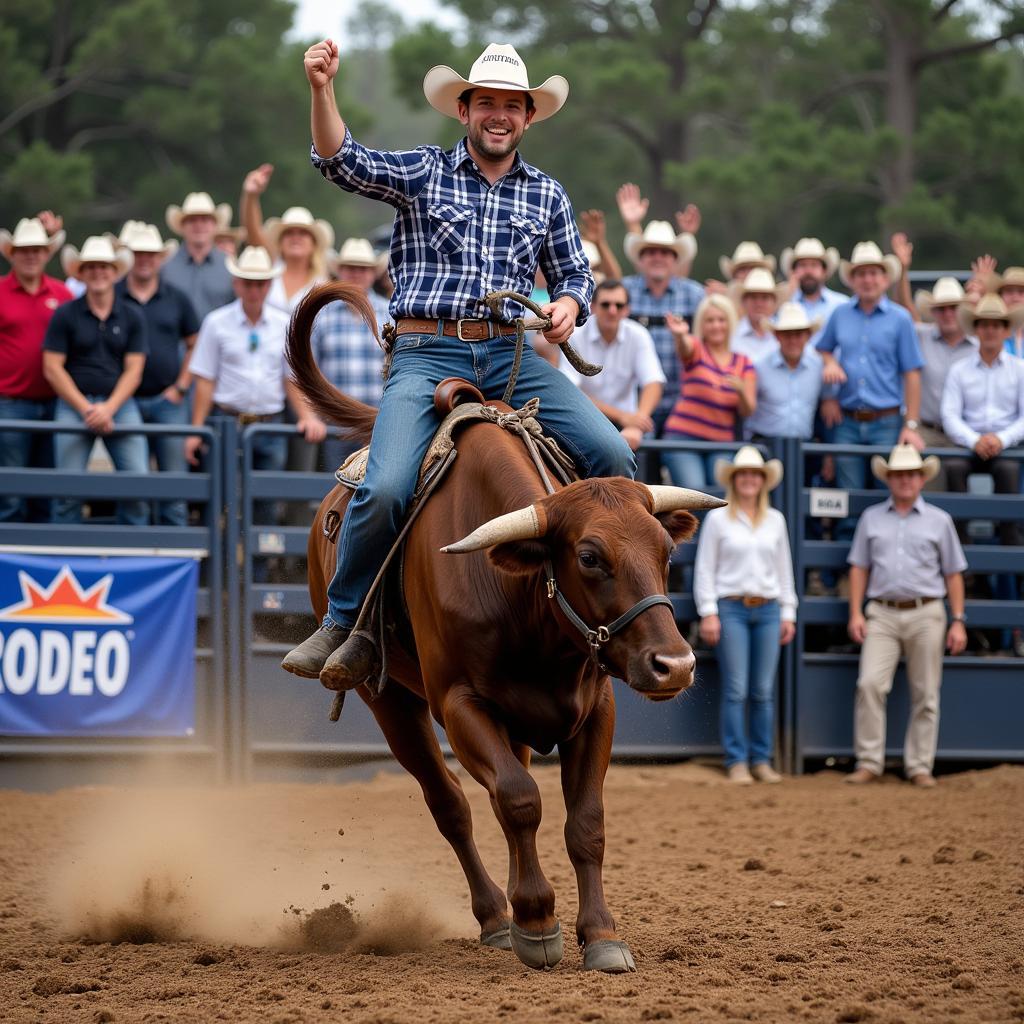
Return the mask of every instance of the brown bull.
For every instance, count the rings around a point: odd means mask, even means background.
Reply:
[[[651,700],[668,700],[692,684],[696,659],[677,629],[669,601],[644,598],[665,593],[669,558],[674,545],[693,536],[697,521],[685,508],[717,506],[717,499],[676,488],[650,488],[623,478],[579,481],[548,496],[522,442],[495,424],[477,423],[459,433],[457,462],[424,508],[408,535],[403,576],[408,618],[405,641],[388,649],[391,681],[375,701],[360,687],[397,760],[418,780],[437,827],[452,846],[466,875],[483,942],[513,950],[530,967],[553,966],[563,955],[554,891],[541,870],[535,844],[542,813],[539,791],[528,770],[531,749],[545,754],[558,747],[566,808],[565,843],[577,876],[579,899],[576,933],[586,968],[617,972],[636,969],[627,945],[619,939],[603,891],[603,782],[611,754],[615,709],[611,673]],[[315,290],[296,312],[287,352],[299,386],[321,415],[358,438],[369,437],[375,411],[339,393],[320,374],[310,352],[309,333],[316,312],[330,300],[343,298],[374,328],[373,312],[361,294],[338,284]],[[486,873],[474,842],[469,807],[458,780],[446,767],[429,716],[442,725],[457,759],[486,790],[508,843],[510,920],[505,894]],[[310,530],[309,587],[315,614],[322,619],[337,552],[322,531],[324,513],[346,499],[338,486],[326,497]],[[616,628],[615,620],[632,611],[633,617]]]

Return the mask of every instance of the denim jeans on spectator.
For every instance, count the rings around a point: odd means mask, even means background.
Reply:
[[[284,470],[288,459],[288,436],[266,433],[258,433],[253,437],[252,454],[252,467],[254,471],[280,472]],[[255,501],[253,505],[253,521],[255,525],[278,526],[279,514],[278,502],[271,501]],[[279,415],[271,422],[282,422],[283,416]]]
[[[844,413],[842,420],[834,429],[832,441],[838,445],[875,445],[891,448],[897,443],[903,421],[899,413],[871,421],[861,422]],[[868,458],[860,455],[848,455],[835,457],[836,487],[842,490],[863,489],[872,478],[868,474]],[[848,543],[852,540],[856,524],[856,517],[847,517],[837,522],[835,536],[836,540]]]
[[[148,473],[148,450],[145,437],[140,434],[125,434],[106,436],[87,433],[59,433],[55,435],[55,460],[58,469],[82,473],[86,468],[96,437],[100,436],[117,470],[123,472]],[[123,525],[147,525],[149,521],[149,509],[147,501],[118,501],[117,522]],[[62,498],[55,501],[54,521],[65,524],[81,522],[81,500]],[[137,425],[143,422],[134,399],[129,398],[114,415],[115,426]],[[57,423],[82,424],[82,417],[67,403],[58,398],[54,418]],[[106,396],[85,396],[93,403],[103,401]]]
[[[780,609],[776,600],[757,607],[745,607],[742,601],[720,598],[718,604],[721,634],[716,651],[719,666],[721,691],[720,714],[720,729],[726,769],[737,763],[766,764],[772,761],[774,742],[774,696],[779,655]],[[749,741],[747,726],[749,703]]]
[[[144,424],[187,425],[190,421],[189,403],[187,398],[176,404],[161,395],[135,398]],[[150,454],[155,458],[158,469],[162,472],[187,473],[188,467],[184,452],[186,435],[147,436]],[[153,522],[159,525],[186,526],[188,522],[188,511],[185,501],[162,501],[153,503]]]
[[[730,454],[725,452],[695,451],[664,451],[660,451],[662,464],[667,467],[673,484],[680,487],[702,490],[709,486],[716,486],[714,471],[715,464],[720,461],[730,462]],[[675,436],[666,436],[665,440],[686,440]]]
[[[53,468],[53,435],[18,431],[0,431],[0,468]],[[47,499],[25,499],[16,496],[0,495],[0,522],[15,521],[49,522],[52,517],[51,502]],[[35,400],[0,396],[0,419],[48,422],[53,419],[54,399]]]

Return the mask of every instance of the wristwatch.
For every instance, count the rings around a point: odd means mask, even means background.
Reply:
[[[905,428],[917,431],[920,425],[918,421],[914,419],[906,419],[904,423]]]
[[[967,616],[962,613],[958,615],[951,616],[951,622],[958,622],[962,624],[966,624],[967,620]]]

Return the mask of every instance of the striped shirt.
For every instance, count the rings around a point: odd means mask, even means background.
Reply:
[[[317,363],[324,376],[336,387],[348,396],[374,406],[379,406],[383,387],[382,369],[384,360],[384,352],[363,321],[345,302],[339,300],[330,303],[322,309],[315,320],[311,335],[311,346]],[[388,315],[387,300],[370,290],[368,298],[376,314],[379,328]]]
[[[390,250],[390,275],[396,286],[389,308],[392,318],[484,318],[490,315],[481,300],[489,292],[510,289],[529,296],[539,263],[553,301],[567,295],[579,303],[578,327],[587,321],[594,283],[567,194],[559,183],[515,155],[511,169],[492,186],[477,169],[462,138],[450,151],[428,145],[409,151],[375,151],[360,145],[348,131],[340,150],[328,159],[311,150],[312,162],[327,179],[347,191],[389,203],[396,211]],[[508,323],[523,312],[522,307],[506,298],[502,303],[500,320]]]
[[[665,436],[679,436],[712,441],[730,441],[735,438],[738,408],[738,393],[726,380],[727,376],[734,375],[745,381],[756,377],[753,365],[747,357],[738,353],[730,353],[728,361],[722,367],[718,364],[699,339],[695,339],[691,358],[684,364],[685,372],[673,409],[666,423]]]

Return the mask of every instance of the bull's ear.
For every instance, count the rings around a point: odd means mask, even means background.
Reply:
[[[531,574],[539,570],[552,554],[547,545],[541,541],[529,539],[505,542],[495,545],[488,550],[488,558],[497,569],[511,575],[522,575]]]
[[[692,513],[682,510],[673,511],[659,514],[657,517],[674,542],[680,543],[691,539],[696,532],[698,525],[698,520]]]

